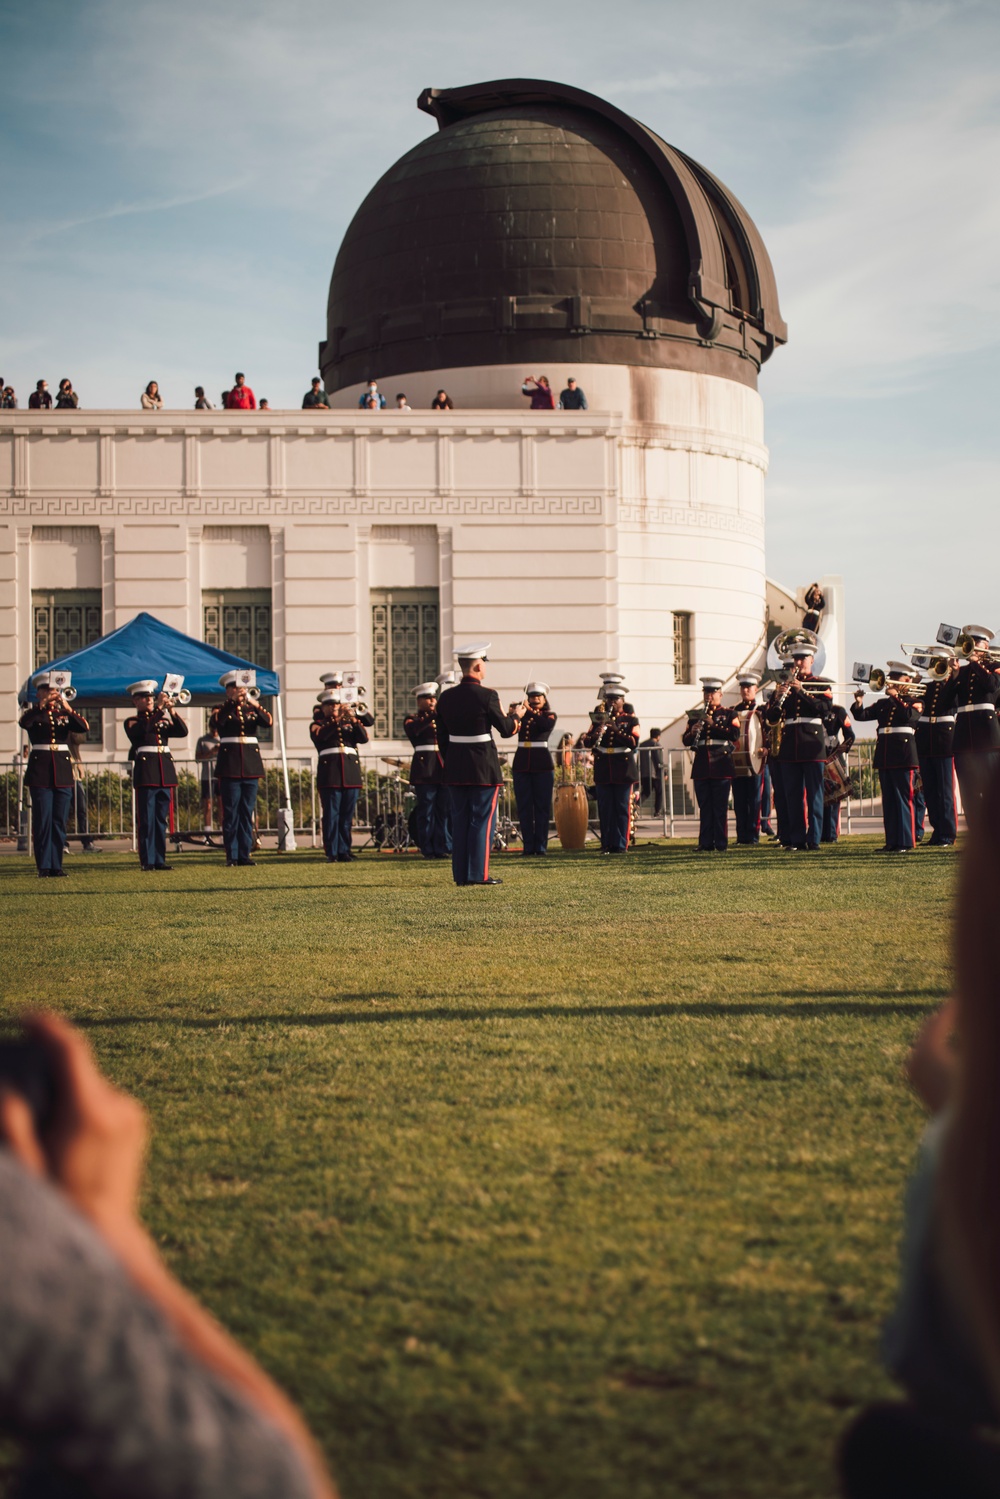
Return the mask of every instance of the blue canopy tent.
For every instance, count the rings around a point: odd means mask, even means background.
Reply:
[[[130,703],[126,688],[140,678],[156,678],[160,683],[167,672],[183,674],[185,688],[191,692],[192,706],[209,706],[221,701],[220,675],[235,668],[252,668],[256,673],[256,682],[263,696],[274,696],[287,809],[291,807],[279,674],[181,633],[144,611],[127,623],[92,644],[50,662],[43,668],[71,672],[76,704],[82,707],[123,707]],[[30,677],[20,689],[19,703],[35,702],[37,696]],[[290,836],[290,813],[281,846],[294,848],[294,837]]]

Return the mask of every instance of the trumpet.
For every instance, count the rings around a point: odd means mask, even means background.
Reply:
[[[259,703],[262,695],[259,687],[252,685],[245,689],[248,700],[254,703]]]
[[[993,665],[1000,664],[1000,648],[990,648],[978,641],[973,637],[963,633],[958,637],[957,646],[962,655],[968,660],[976,658],[982,663]]]
[[[172,707],[177,706],[185,706],[189,705],[192,699],[192,695],[189,689],[181,687],[175,694],[166,694],[168,702],[168,706]]]
[[[883,670],[876,668],[869,677],[868,686],[872,692],[884,692],[887,687],[895,687],[908,697],[916,698],[922,696],[928,684],[920,682],[902,682],[890,681]],[[859,683],[854,683],[856,691],[863,691],[863,685]]]
[[[77,696],[77,689],[72,686],[69,686],[62,690],[60,694],[64,701],[68,703],[74,701]]]

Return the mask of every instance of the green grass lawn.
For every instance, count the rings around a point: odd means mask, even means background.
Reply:
[[[651,845],[614,862],[592,853],[496,861],[502,888],[456,890],[447,865],[366,852],[355,866],[330,866],[314,853],[262,856],[258,868],[225,870],[218,856],[180,855],[171,874],[143,875],[128,856],[72,857],[70,881],[38,882],[27,858],[0,860],[5,1010],[47,1002],[86,1026],[105,1068],[149,1108],[155,1131],[145,1212],[173,1267],[302,1403],[349,1498],[755,1496],[832,1495],[832,1445],[854,1406],[889,1389],[878,1365],[878,1331],[894,1290],[901,1193],[922,1121],[899,1071],[908,1041],[945,992],[954,854],[923,849],[904,859],[878,855],[878,840],[854,838],[816,856],[764,849],[698,857],[689,844]]]

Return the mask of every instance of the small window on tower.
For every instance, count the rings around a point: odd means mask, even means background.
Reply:
[[[673,612],[672,617],[673,649],[673,667],[675,684],[686,684],[692,680],[691,639],[692,614],[687,612]]]

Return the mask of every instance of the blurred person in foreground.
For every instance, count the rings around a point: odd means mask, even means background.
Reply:
[[[927,1023],[907,1062],[908,1078],[931,1114],[905,1200],[900,1291],[883,1339],[886,1365],[905,1391],[905,1402],[882,1402],[865,1408],[847,1431],[838,1454],[843,1494],[855,1499],[972,1499],[1000,1494],[1000,1087],[1000,1021],[994,948],[995,913],[1000,892],[1000,777],[994,775],[984,799],[981,819],[971,826],[963,855],[957,896],[954,950],[955,996]]]
[[[55,1015],[28,1018],[25,1029],[46,1058],[55,1102],[42,1132],[17,1082],[0,1087],[0,1322],[0,1419],[26,1452],[26,1465],[14,1487],[16,1499],[275,1499],[334,1499],[335,1490],[304,1424],[290,1402],[246,1353],[170,1274],[137,1214],[147,1134],[143,1109],[100,1074],[85,1038]]]

